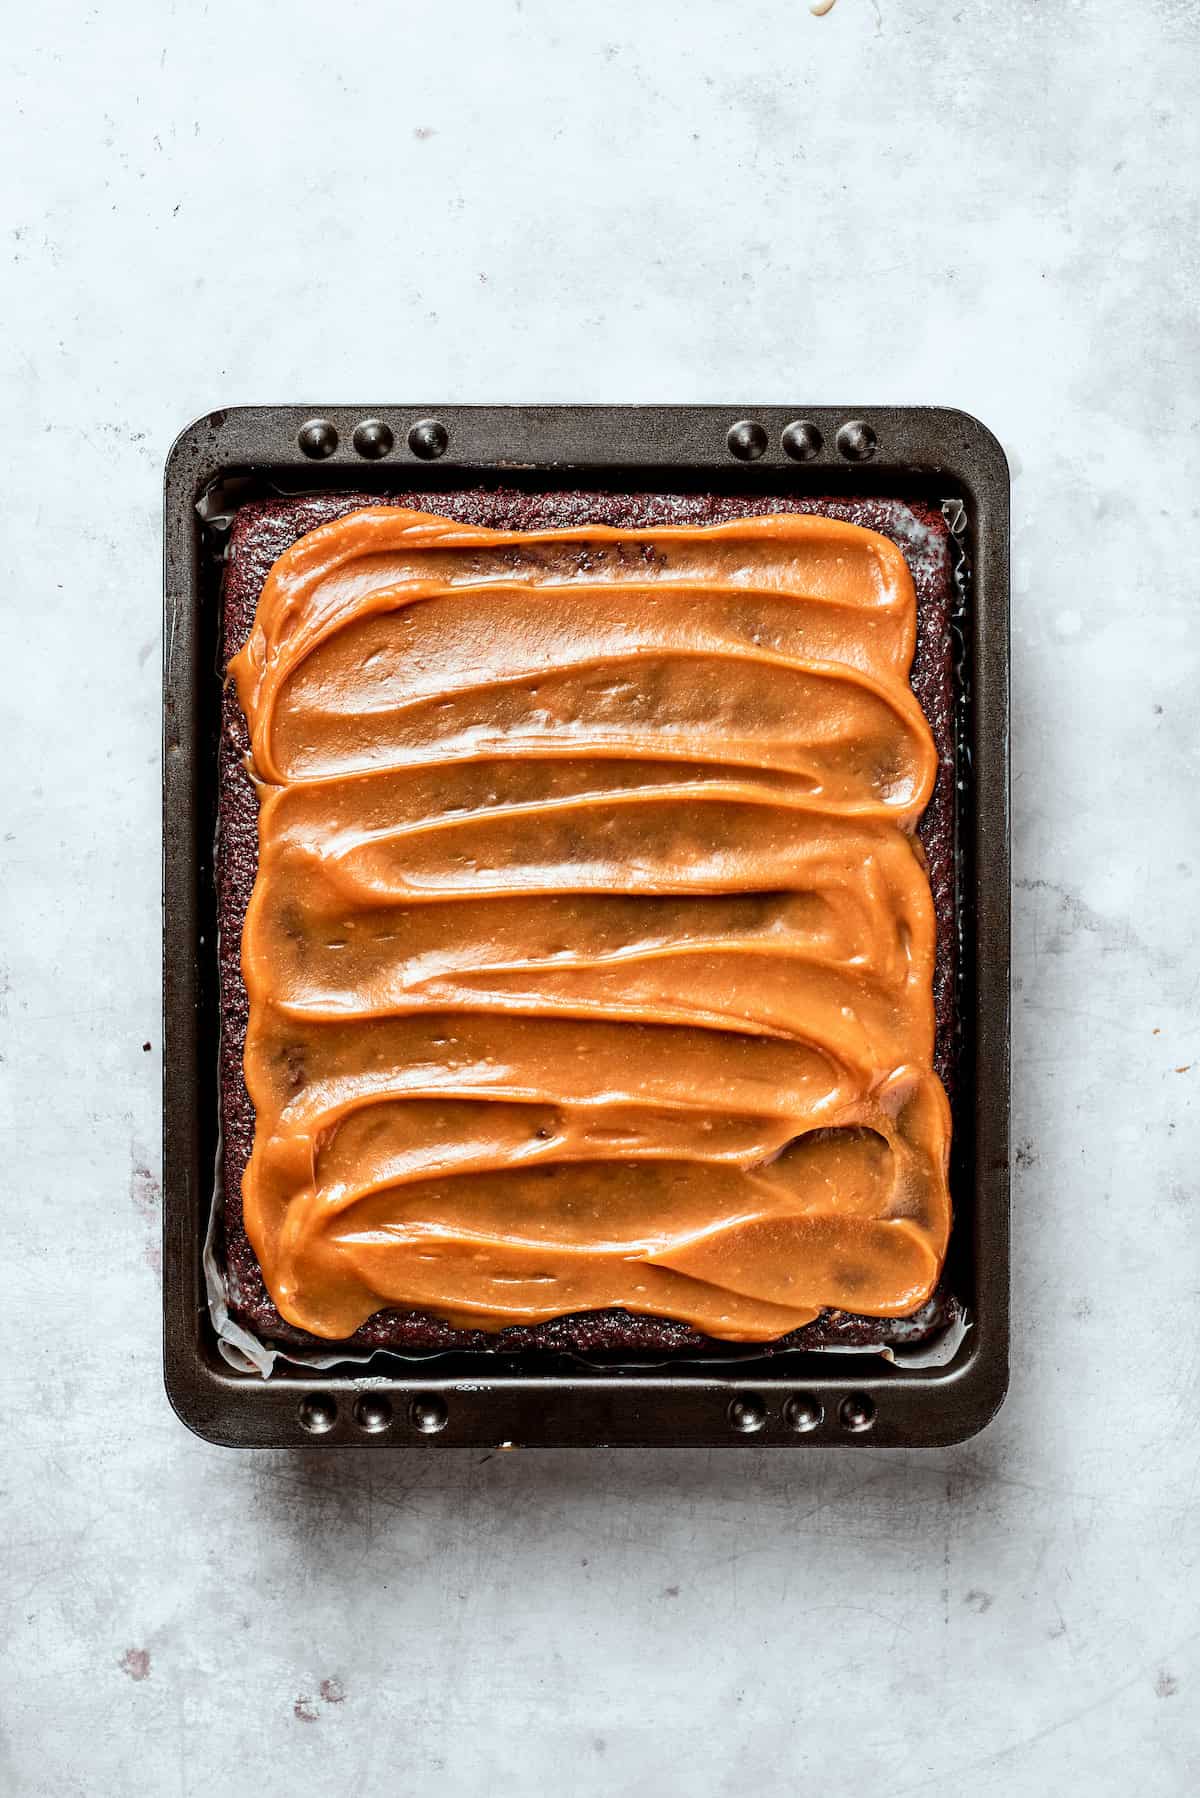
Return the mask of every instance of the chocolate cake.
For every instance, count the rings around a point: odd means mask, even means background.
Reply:
[[[593,524],[631,531],[683,525],[710,526],[770,514],[812,514],[865,527],[898,544],[911,572],[917,600],[917,627],[910,685],[931,730],[938,757],[936,780],[918,827],[936,922],[933,1067],[947,1093],[954,1094],[955,944],[953,677],[949,612],[952,587],[949,533],[940,512],[926,505],[885,500],[819,500],[567,492],[470,491],[376,496],[351,494],[272,499],[243,505],[234,518],[223,588],[222,652],[227,664],[245,645],[266,578],[277,558],[315,528],[370,506],[401,507],[492,530],[528,532]],[[285,1346],[360,1353],[378,1346],[409,1353],[453,1348],[625,1353],[730,1352],[729,1341],[715,1342],[688,1322],[611,1307],[484,1331],[416,1310],[377,1309],[351,1333],[315,1335],[284,1319],[273,1301],[244,1225],[243,1178],[254,1140],[255,1114],[244,1079],[248,1001],[240,960],[243,926],[258,867],[258,802],[244,763],[250,739],[232,681],[225,687],[219,769],[218,894],[222,1019],[220,1068],[225,1255],[230,1313],[254,1333]],[[941,1286],[910,1315],[881,1317],[832,1308],[755,1350],[918,1341],[945,1323],[956,1307]]]

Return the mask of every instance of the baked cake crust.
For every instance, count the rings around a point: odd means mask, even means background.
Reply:
[[[934,993],[937,1034],[934,1067],[951,1091],[954,1018],[953,681],[948,615],[952,583],[949,533],[939,511],[928,506],[869,500],[738,499],[669,495],[553,494],[469,491],[449,494],[328,495],[257,502],[241,509],[235,518],[224,585],[222,659],[227,663],[248,635],[263,582],[276,558],[311,529],[369,505],[398,505],[492,528],[532,530],[588,523],[640,528],[657,525],[710,525],[762,513],[809,512],[840,519],[878,531],[898,543],[909,564],[917,594],[917,645],[910,683],[932,729],[940,764],[935,791],[919,827],[936,911],[938,946]],[[219,777],[218,892],[222,1013],[221,1082],[226,1256],[231,1314],[244,1326],[277,1342],[327,1351],[338,1346],[287,1325],[273,1305],[243,1227],[240,1179],[254,1138],[254,1115],[241,1068],[248,1011],[239,955],[242,923],[258,864],[257,801],[243,762],[247,744],[245,721],[230,685],[223,706]],[[460,1329],[425,1314],[378,1311],[344,1342],[350,1353],[388,1346],[407,1353],[450,1348],[597,1350],[642,1354],[706,1348],[728,1355],[731,1345],[711,1343],[685,1324],[615,1311],[585,1313],[495,1332]],[[914,1341],[943,1323],[952,1303],[940,1292],[911,1317],[887,1320],[829,1311],[790,1335],[753,1349]]]

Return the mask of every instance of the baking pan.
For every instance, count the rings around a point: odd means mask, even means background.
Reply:
[[[1005,1395],[1008,1354],[1009,1113],[1008,468],[998,440],[970,415],[936,407],[452,407],[256,407],[216,411],[188,426],[170,449],[165,478],[163,981],[164,985],[163,1355],[167,1393],[180,1418],[205,1439],[230,1446],[371,1445],[426,1442],[465,1445],[942,1445],[967,1438],[989,1421]],[[962,550],[957,762],[961,1029],[952,1188],[956,1212],[946,1276],[971,1322],[944,1365],[902,1365],[869,1350],[679,1357],[655,1366],[590,1366],[576,1357],[467,1351],[316,1370],[278,1366],[269,1378],[235,1372],[220,1356],[206,1301],[201,1253],[212,1201],[218,1130],[215,838],[220,558],[223,528],[235,506],[272,491],[411,488],[415,477],[426,490],[472,485],[824,495],[877,494],[942,503]]]

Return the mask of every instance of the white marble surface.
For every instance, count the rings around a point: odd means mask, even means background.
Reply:
[[[5,10],[2,403],[7,492],[1,982],[7,1358],[4,1382],[0,1791],[7,1795],[256,1793],[793,1794],[812,1782],[847,1794],[1192,1793],[1200,1782],[1197,1477],[1197,773],[1197,0],[844,1],[820,20],[799,0],[606,0],[230,4],[230,0],[45,4]],[[1015,1333],[1012,1396],[974,1444],[939,1454],[805,1453],[232,1455],[190,1439],[165,1405],[159,1374],[159,478],[175,428],[217,404],[379,396],[468,399],[944,401],[979,413],[1005,441],[1015,466]]]

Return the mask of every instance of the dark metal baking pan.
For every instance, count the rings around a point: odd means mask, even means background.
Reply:
[[[1008,467],[1000,444],[980,422],[953,409],[873,407],[407,407],[260,407],[216,411],[187,427],[170,450],[165,474],[164,748],[164,1356],[167,1393],[180,1418],[205,1439],[233,1446],[352,1445],[429,1441],[461,1445],[942,1445],[970,1437],[992,1417],[1006,1392],[1009,1324],[1009,1132]],[[944,503],[952,513],[966,568],[958,725],[958,879],[962,938],[954,1202],[949,1278],[972,1323],[945,1366],[894,1365],[873,1351],[741,1355],[724,1365],[685,1355],[654,1367],[588,1368],[534,1354],[496,1358],[485,1351],[405,1360],[382,1354],[366,1368],[278,1369],[268,1378],[234,1372],[220,1357],[206,1302],[201,1252],[212,1198],[218,1112],[216,910],[212,863],[216,796],[220,512],[269,491],[411,487],[416,478],[426,490],[473,484],[824,495],[879,494]]]

